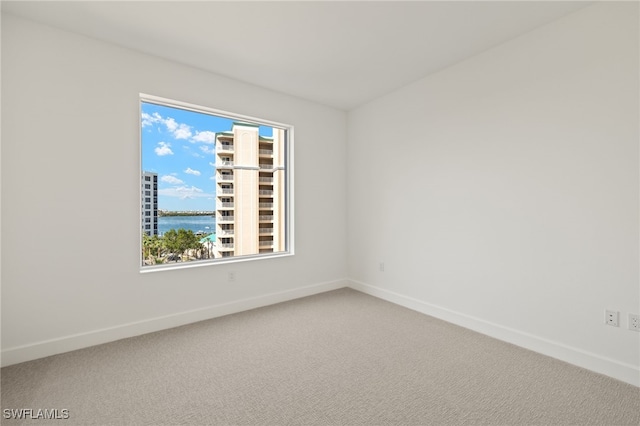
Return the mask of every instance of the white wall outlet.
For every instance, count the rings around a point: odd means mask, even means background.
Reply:
[[[619,313],[618,311],[606,310],[605,313],[605,323],[608,325],[618,327],[619,325]]]
[[[234,282],[235,280],[235,272],[228,272],[228,281],[230,282]]]
[[[385,268],[384,262],[379,262],[379,270],[380,272],[384,272]]]
[[[629,322],[628,321],[628,326],[629,330],[632,330],[640,332],[640,315],[636,314],[631,314],[631,312],[628,316]]]

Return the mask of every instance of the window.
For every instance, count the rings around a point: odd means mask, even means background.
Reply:
[[[293,254],[292,239],[292,144],[293,128],[287,125],[148,95],[140,95],[141,193],[142,234],[141,243],[141,272],[255,259]],[[155,200],[153,205],[148,202],[151,197]]]

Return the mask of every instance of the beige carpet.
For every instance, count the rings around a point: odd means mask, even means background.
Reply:
[[[349,289],[342,289],[298,300],[7,367],[2,369],[1,405],[3,410],[24,408],[69,410],[68,420],[2,420],[2,424],[111,425],[337,425],[640,425],[640,388],[513,346]]]

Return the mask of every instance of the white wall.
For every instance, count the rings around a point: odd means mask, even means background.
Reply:
[[[346,113],[93,40],[10,16],[2,16],[2,343],[3,365],[50,354],[343,286],[346,270]],[[295,256],[285,258],[139,274],[139,147],[138,96],[141,92],[295,125]],[[227,283],[227,271],[236,271],[235,283]]]
[[[624,380],[640,386],[640,334],[627,329],[627,313],[640,313],[639,272],[639,165],[638,4],[607,3],[590,7],[421,80],[348,113],[349,275],[357,288],[471,328]],[[604,325],[604,308],[619,310],[622,316],[619,329]],[[385,262],[385,271],[380,273],[378,262]]]

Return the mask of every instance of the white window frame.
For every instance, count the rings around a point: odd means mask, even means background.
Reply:
[[[140,189],[139,200],[145,195],[139,180],[142,173],[142,103],[150,103],[200,113],[208,114],[239,121],[281,129],[285,131],[284,152],[284,167],[285,171],[284,184],[284,202],[285,250],[271,253],[260,253],[249,255],[234,256],[175,263],[155,265],[142,265],[139,256],[138,261],[140,273],[145,273],[207,266],[211,266],[250,261],[265,260],[290,256],[294,255],[294,181],[293,177],[294,171],[293,163],[294,147],[294,129],[293,125],[277,122],[242,114],[234,113],[209,107],[148,94],[140,93],[138,105],[139,149],[139,169],[137,185]],[[141,236],[142,228],[137,234],[139,247],[138,256],[143,251],[143,244]],[[143,203],[140,203],[137,221],[139,227]]]

